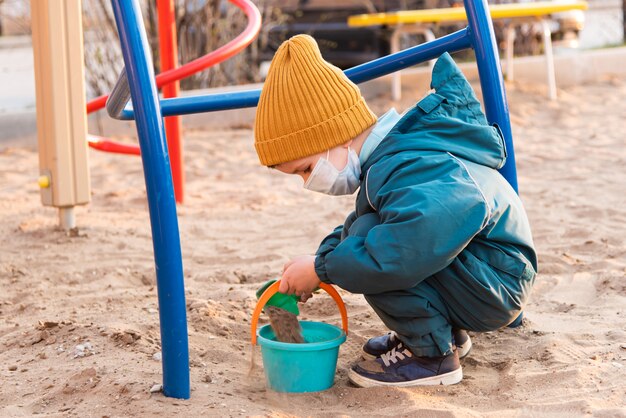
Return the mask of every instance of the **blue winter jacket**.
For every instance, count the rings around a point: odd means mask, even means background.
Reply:
[[[356,201],[356,208],[346,221],[322,241],[316,255],[315,269],[321,281],[335,284],[353,293],[374,294],[414,287],[427,278],[444,269],[467,247],[482,261],[471,274],[481,275],[480,269],[489,269],[485,276],[493,276],[493,270],[502,271],[519,278],[537,272],[537,262],[528,220],[521,201],[510,185],[496,170],[504,165],[506,157],[505,144],[498,128],[489,125],[469,84],[447,52],[439,58],[433,70],[431,86],[434,90],[405,114],[363,164],[360,188]]]

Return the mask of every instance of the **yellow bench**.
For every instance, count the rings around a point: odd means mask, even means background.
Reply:
[[[556,83],[551,38],[551,30],[549,25],[550,15],[555,13],[574,10],[586,10],[588,6],[586,1],[578,0],[562,0],[553,2],[548,1],[494,5],[490,6],[490,12],[492,19],[508,19],[506,34],[506,73],[508,81],[513,79],[513,44],[515,37],[515,26],[530,21],[541,23],[546,63],[548,90],[548,94],[551,100],[556,99]],[[391,53],[398,52],[400,48],[400,37],[404,34],[423,34],[427,41],[435,39],[434,35],[431,29],[435,24],[467,21],[465,8],[461,7],[449,8],[401,11],[386,13],[365,14],[350,16],[348,20],[348,26],[368,26],[385,25],[394,27],[391,40]],[[399,100],[401,95],[401,85],[400,72],[395,72],[392,77],[392,96],[393,100]]]

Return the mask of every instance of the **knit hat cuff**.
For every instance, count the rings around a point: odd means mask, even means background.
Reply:
[[[377,118],[366,104],[365,100],[361,97],[358,102],[342,112],[330,118],[310,127],[275,138],[260,142],[255,142],[255,147],[261,163],[266,166],[272,166],[306,157],[336,147],[354,138],[376,122]]]

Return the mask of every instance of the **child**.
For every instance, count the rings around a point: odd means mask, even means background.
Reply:
[[[363,361],[354,365],[348,376],[358,387],[456,384],[463,379],[459,357],[467,354],[471,345],[467,331],[491,331],[510,324],[520,315],[534,281],[537,265],[529,224],[522,203],[512,188],[496,170],[505,164],[506,152],[499,129],[488,124],[470,85],[447,53],[439,58],[433,70],[431,92],[401,116],[393,108],[377,120],[361,96],[359,90],[339,69],[324,61],[313,38],[300,34],[283,43],[274,56],[260,97],[255,124],[255,146],[261,163],[285,173],[302,176],[306,189],[333,195],[357,193],[355,211],[322,242],[315,256],[300,256],[285,264],[279,291],[307,299],[320,282],[332,283],[352,293],[361,293],[392,333],[369,340],[363,347]]]

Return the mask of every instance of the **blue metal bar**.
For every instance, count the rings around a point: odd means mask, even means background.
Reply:
[[[515,158],[508,106],[500,64],[499,55],[492,23],[489,12],[487,0],[464,0],[465,7],[468,19],[472,44],[475,51],[487,119],[492,123],[496,123],[500,128],[503,134],[507,151],[507,161],[500,171],[517,193],[518,189]]]
[[[354,83],[360,83],[371,80],[438,57],[445,52],[454,52],[471,47],[471,36],[467,27],[461,30],[434,40],[404,50],[360,65],[346,70],[345,73]]]
[[[191,114],[223,110],[231,110],[240,108],[255,107],[260,97],[261,89],[255,89],[246,91],[227,93],[223,93],[199,96],[195,96],[166,99],[161,99],[161,110],[163,116],[167,116]],[[111,117],[122,120],[130,120],[134,119],[134,112],[132,108],[126,108],[116,118],[115,114],[110,114]]]
[[[360,83],[374,79],[437,57],[446,51],[453,52],[471,47],[471,37],[467,28],[461,30],[427,43],[421,44],[394,54],[380,58],[346,70],[345,74],[355,83]],[[212,111],[227,110],[257,106],[261,90],[256,89],[247,91],[167,99],[161,100],[162,116],[168,116],[199,113]],[[117,119],[128,120],[133,119],[133,109],[126,109],[117,115]],[[112,117],[116,117],[114,110]]]
[[[111,0],[118,29],[132,100],[136,110],[136,122],[143,164],[150,214],[156,269],[162,352],[163,382],[163,392],[167,397],[190,398],[189,363],[186,312],[181,251],[174,193],[165,135],[152,64],[149,54],[150,49],[147,40],[138,0]]]

